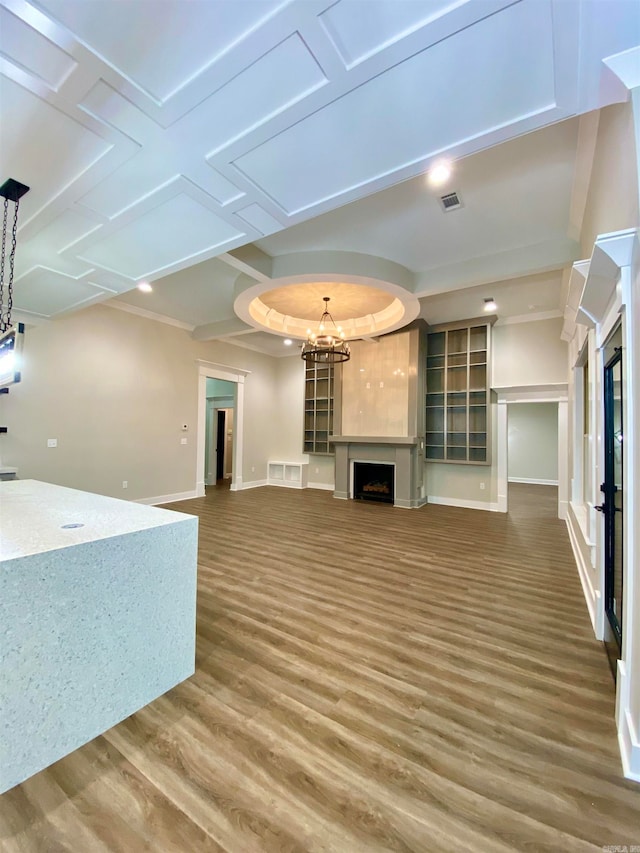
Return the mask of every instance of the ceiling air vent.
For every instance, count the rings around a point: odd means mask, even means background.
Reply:
[[[463,207],[462,202],[458,193],[454,191],[446,194],[440,197],[440,201],[445,212],[447,212]]]

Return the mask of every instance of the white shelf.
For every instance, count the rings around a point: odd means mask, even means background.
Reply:
[[[270,485],[301,489],[307,487],[308,477],[308,463],[296,462],[268,461],[268,471],[267,484]]]

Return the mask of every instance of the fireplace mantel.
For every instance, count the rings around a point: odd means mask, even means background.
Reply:
[[[418,438],[414,436],[353,436],[331,435],[329,439],[330,443],[339,444],[364,444],[387,445],[403,446],[404,445],[418,445]]]

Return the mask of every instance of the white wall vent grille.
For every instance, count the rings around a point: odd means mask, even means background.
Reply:
[[[440,201],[444,211],[448,212],[452,210],[460,208],[463,206],[461,198],[457,192],[453,191],[440,197]]]

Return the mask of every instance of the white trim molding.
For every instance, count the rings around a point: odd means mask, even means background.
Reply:
[[[189,491],[153,497],[136,499],[131,502],[140,504],[154,506],[181,501],[190,500],[199,497],[195,489]]]
[[[589,364],[595,366],[593,394],[594,408],[591,424],[592,443],[591,460],[595,474],[590,507],[599,500],[596,484],[604,480],[604,399],[603,378],[606,341],[619,323],[622,331],[622,358],[625,400],[623,408],[624,453],[623,458],[624,503],[623,508],[623,635],[616,690],[616,720],[622,762],[625,776],[640,782],[640,692],[638,688],[640,649],[640,552],[635,522],[639,503],[640,463],[638,444],[640,437],[640,342],[638,335],[640,311],[640,232],[637,228],[598,236],[590,260],[573,266],[574,297],[565,314],[565,329],[575,355],[580,348],[585,326],[596,352],[589,351]],[[589,528],[594,544],[587,540],[579,522],[571,511],[568,527],[579,573],[597,639],[603,639],[607,628],[605,593],[604,526],[602,518],[594,519]]]
[[[535,485],[552,486],[558,486],[558,480],[544,479],[521,478],[519,477],[508,477],[508,483],[518,483]]]
[[[241,480],[231,485],[230,490],[233,491],[239,491],[252,489],[262,487],[267,485],[268,483],[266,479],[250,481],[243,483]]]
[[[236,399],[233,438],[232,480],[230,490],[235,491],[242,489],[243,471],[244,423],[244,387],[245,379],[252,371],[196,358],[196,363],[198,370],[198,412],[196,442],[197,446],[196,479],[195,487],[197,496],[205,496],[205,453],[206,431],[206,378],[213,378],[234,382],[236,386]]]
[[[558,403],[558,518],[566,519],[568,499],[568,383],[549,383],[518,386],[500,386],[491,388],[497,394],[497,498],[498,512],[508,512],[508,405],[516,403],[551,402]]]
[[[428,496],[426,502],[430,504],[443,505],[447,506],[465,508],[477,510],[484,510],[490,512],[501,512],[498,502],[486,502],[435,496]]]
[[[191,332],[196,328],[191,324],[176,319],[166,315],[157,313],[152,311],[122,302],[116,299],[111,299],[107,303],[103,303],[108,307],[112,308],[145,318],[150,320],[179,328]]]

